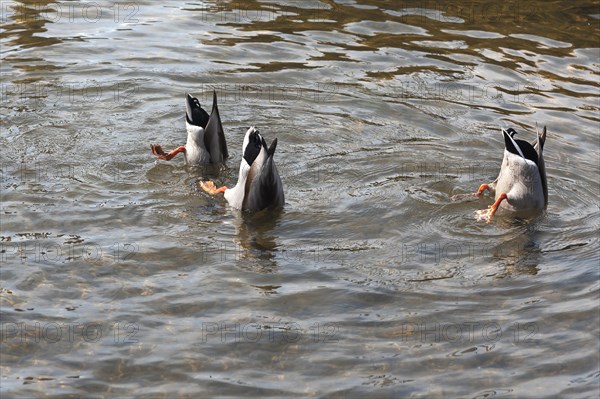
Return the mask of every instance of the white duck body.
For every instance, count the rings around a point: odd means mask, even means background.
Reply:
[[[498,178],[490,186],[495,192],[496,201],[504,193],[506,193],[506,200],[500,203],[500,208],[515,212],[526,212],[544,209],[547,205],[547,184],[543,154],[543,146],[546,135],[546,128],[539,136],[534,146],[522,140],[517,140],[512,137],[516,132],[511,128],[507,131],[503,130],[505,141],[504,157]]]
[[[246,133],[243,143],[243,157],[240,163],[240,169],[237,183],[233,188],[225,190],[224,195],[229,204],[234,208],[252,212],[256,212],[266,208],[281,208],[284,204],[284,196],[282,183],[273,159],[274,152],[277,144],[276,138],[268,149],[264,140],[255,127],[250,127]]]
[[[189,94],[186,94],[186,121],[187,139],[185,147],[186,149],[185,155],[187,164],[191,165],[205,163],[215,163],[222,162],[228,157],[228,153],[226,143],[218,109],[216,92],[213,90],[213,103],[210,117],[204,109],[202,109],[198,100]]]
[[[211,155],[207,150],[204,143],[204,137],[205,131],[202,127],[190,124],[187,117],[186,120],[187,139],[185,147],[186,149],[185,153],[186,163],[189,165],[209,163],[211,162]]]
[[[236,209],[242,209],[244,200],[245,190],[246,183],[250,167],[244,159],[241,160],[237,184],[233,188],[225,190],[224,195],[230,206]]]

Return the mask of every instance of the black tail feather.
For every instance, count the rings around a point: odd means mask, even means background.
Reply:
[[[228,156],[227,146],[222,125],[218,108],[216,91],[213,89],[213,102],[211,114],[206,125],[204,138],[205,146],[208,149],[211,156],[211,162],[216,163],[224,161]]]
[[[270,146],[267,151],[268,156],[273,156],[274,153],[276,149],[277,145],[277,138],[275,138],[272,142]]]

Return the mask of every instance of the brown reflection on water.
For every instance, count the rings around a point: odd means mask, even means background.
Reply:
[[[235,240],[240,251],[239,255],[239,259],[252,260],[256,261],[251,263],[254,271],[264,273],[271,273],[276,272],[277,268],[276,254],[278,247],[274,230],[278,223],[281,217],[281,211],[272,212],[264,211],[256,214],[243,214],[239,212],[235,212],[234,224],[236,229],[236,233]]]
[[[1,11],[3,19],[11,19],[2,24],[2,28],[6,31],[0,33],[0,39],[12,38],[6,43],[12,47],[20,48],[43,47],[61,43],[61,39],[54,37],[45,37],[39,35],[48,31],[45,25],[52,22],[53,19],[62,17],[61,12],[62,7],[54,1],[42,0],[25,0],[17,2],[2,2],[2,9]]]

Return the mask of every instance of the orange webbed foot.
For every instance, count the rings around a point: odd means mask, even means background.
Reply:
[[[156,144],[151,144],[150,146],[152,153],[156,156],[161,159],[166,160],[166,154],[160,145]]]
[[[478,210],[474,213],[476,214],[476,219],[479,221],[484,221],[489,224],[494,213],[491,208],[491,206],[487,209],[482,210]]]
[[[224,193],[227,188],[228,187],[224,186],[217,188],[214,183],[215,182],[209,181],[199,181],[199,186],[206,192],[211,195],[215,195],[219,193]]]
[[[495,202],[485,210],[479,210],[475,212],[477,215],[477,219],[481,221],[486,221],[484,222],[488,223],[492,220],[491,219],[496,212],[500,204],[503,200],[507,199],[507,194],[505,193],[501,193],[501,194]]]
[[[150,146],[152,153],[158,157],[160,159],[164,160],[169,161],[180,152],[184,152],[186,151],[185,146],[181,146],[168,153],[165,153],[165,152],[160,145],[156,144],[151,144]]]

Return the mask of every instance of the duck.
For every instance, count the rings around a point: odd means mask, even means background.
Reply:
[[[244,138],[242,148],[243,155],[240,165],[238,179],[236,184],[232,189],[225,186],[217,188],[213,181],[200,181],[200,186],[203,190],[212,195],[223,193],[226,200],[232,208],[250,212],[258,212],[265,209],[281,209],[284,204],[284,195],[283,186],[274,159],[274,155],[277,145],[276,137],[268,148],[265,140],[253,125],[247,131]]]
[[[502,129],[505,145],[504,156],[498,177],[491,184],[482,184],[474,195],[480,198],[487,189],[495,193],[495,201],[488,209],[475,211],[479,219],[489,223],[496,212],[500,208],[513,212],[529,212],[538,211],[546,208],[548,203],[548,186],[543,153],[547,132],[545,125],[541,134],[537,131],[537,140],[532,143],[514,138],[517,133],[513,128]]]
[[[228,153],[227,146],[218,108],[216,91],[213,91],[213,100],[212,109],[210,115],[201,107],[199,100],[186,92],[186,121],[187,139],[186,144],[175,149],[169,152],[165,152],[159,144],[153,144],[150,146],[152,153],[162,160],[169,161],[180,153],[184,153],[187,165],[195,165],[213,163],[221,163],[228,158]]]

